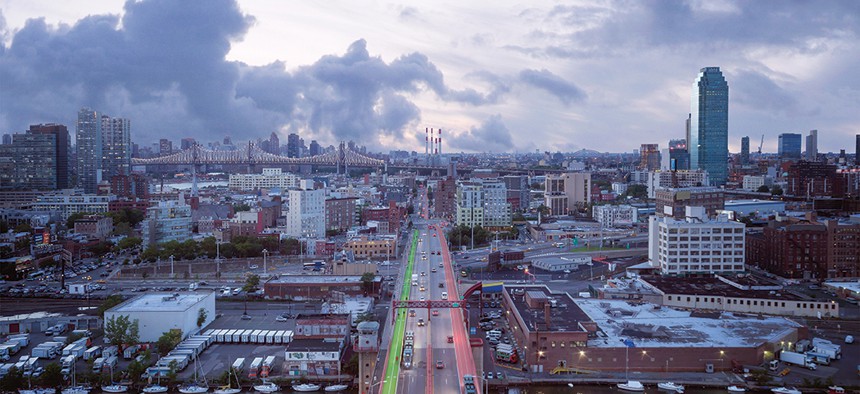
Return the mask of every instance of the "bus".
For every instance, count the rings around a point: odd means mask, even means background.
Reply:
[[[326,266],[326,262],[321,260],[318,260],[318,261],[303,263],[303,270],[311,270],[318,271],[325,268]]]
[[[28,274],[27,280],[28,280],[32,281],[37,279],[38,278],[42,277],[45,273],[43,270],[38,270]]]

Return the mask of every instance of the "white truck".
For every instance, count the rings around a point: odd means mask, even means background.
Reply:
[[[78,359],[73,355],[67,355],[69,356],[64,356],[62,359],[62,368],[61,373],[64,375],[68,375],[70,374],[75,362]]]
[[[411,279],[412,286],[417,286],[418,284],[418,274],[412,274]]]
[[[819,354],[825,355],[832,360],[836,360],[841,359],[841,347],[837,345],[832,345],[820,344],[815,346],[813,350],[814,353]]]
[[[811,370],[815,370],[817,368],[813,358],[809,357],[804,354],[788,351],[782,351],[780,354],[780,361],[786,363],[805,367]]]

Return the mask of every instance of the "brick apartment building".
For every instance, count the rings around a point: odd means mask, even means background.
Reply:
[[[842,177],[838,176],[836,171],[837,169],[836,165],[817,162],[812,162],[801,160],[791,165],[788,170],[787,185],[785,193],[789,195],[811,197],[843,197],[845,193],[845,183]]]
[[[358,199],[354,197],[348,197],[344,198],[332,198],[325,200],[326,230],[346,231],[357,224],[356,217],[356,202]]]
[[[453,177],[446,177],[437,182],[437,186],[435,190],[433,190],[434,207],[435,216],[438,217],[451,219],[455,217],[456,213],[456,183]]]
[[[397,206],[396,201],[389,201],[388,207],[374,207],[366,208],[362,213],[362,224],[366,225],[368,221],[373,221],[386,222],[388,226],[387,232],[392,233],[396,233],[399,228],[399,226],[401,219],[405,213],[405,210]]]
[[[772,273],[788,278],[822,279],[829,278],[856,277],[860,274],[860,223],[840,223],[834,220],[818,222],[810,213],[806,219],[789,222],[772,221],[760,232],[747,234],[746,251],[748,264],[754,264]]]

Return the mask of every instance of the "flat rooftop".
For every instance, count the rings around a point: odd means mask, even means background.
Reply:
[[[738,314],[716,312],[702,317],[692,317],[693,312],[664,307],[656,309],[654,305],[617,300],[577,299],[576,303],[587,316],[597,324],[599,330],[597,338],[588,340],[587,346],[601,348],[624,347],[623,341],[628,338],[638,347],[700,347],[704,348],[721,347],[754,347],[766,342],[774,342],[802,326],[788,319],[776,317],[748,317]]]
[[[836,282],[828,281],[823,284],[827,286],[846,290],[856,294],[856,293],[860,293],[860,281],[848,282]]]
[[[340,342],[325,341],[324,339],[312,338],[300,338],[296,339],[295,337],[286,347],[286,351],[313,351],[334,352],[338,352],[340,349]]]
[[[588,315],[575,304],[569,296],[559,293],[553,293],[545,286],[513,286],[505,285],[504,289],[512,300],[517,312],[521,317],[528,329],[532,331],[540,330],[563,331],[575,332],[583,330],[578,323],[591,321]],[[553,298],[558,301],[558,307],[550,309],[550,317],[551,325],[547,328],[543,309],[532,309],[525,301],[525,293],[530,293],[532,299],[540,297]],[[514,295],[511,291],[515,289],[523,289],[524,295]]]
[[[716,278],[680,278],[653,276],[644,276],[639,279],[649,284],[667,294],[696,295],[709,295],[729,297],[761,299],[776,299],[790,301],[806,300],[806,299],[783,290],[766,290],[744,289],[735,287]],[[757,286],[752,283],[752,279],[743,279],[739,283],[746,286]],[[761,283],[760,286],[768,286],[768,283]]]
[[[361,276],[353,275],[282,275],[278,278],[267,281],[266,284],[307,284],[330,283],[361,283]],[[381,281],[381,276],[377,275],[374,281]]]
[[[141,295],[124,302],[110,309],[109,312],[117,312],[121,313],[136,312],[180,312],[188,310],[201,301],[213,293],[198,291],[196,292],[178,292],[180,293],[169,292],[153,293]]]

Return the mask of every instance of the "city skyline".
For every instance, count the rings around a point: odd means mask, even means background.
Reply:
[[[424,126],[445,129],[444,152],[505,151],[512,152],[597,150],[621,153],[655,141],[664,149],[670,139],[682,138],[689,105],[689,83],[701,67],[719,66],[732,86],[728,135],[729,151],[738,153],[743,135],[755,141],[765,134],[765,152],[776,152],[778,134],[819,130],[818,151],[831,153],[849,147],[860,126],[855,110],[857,82],[839,77],[856,66],[857,4],[839,1],[822,6],[783,4],[782,17],[750,3],[665,3],[624,7],[618,3],[557,6],[538,4],[529,8],[513,5],[378,5],[359,10],[347,4],[291,4],[289,9],[266,3],[224,1],[217,5],[148,1],[125,4],[115,1],[62,4],[2,1],[0,76],[7,83],[0,95],[0,133],[22,132],[30,124],[57,122],[72,127],[78,109],[88,106],[135,122],[132,140],[142,145],[164,138],[212,141],[231,134],[235,140],[266,139],[275,131],[282,142],[293,132],[325,146],[352,139],[375,151],[393,149],[420,150]],[[70,62],[78,52],[90,56]]]

